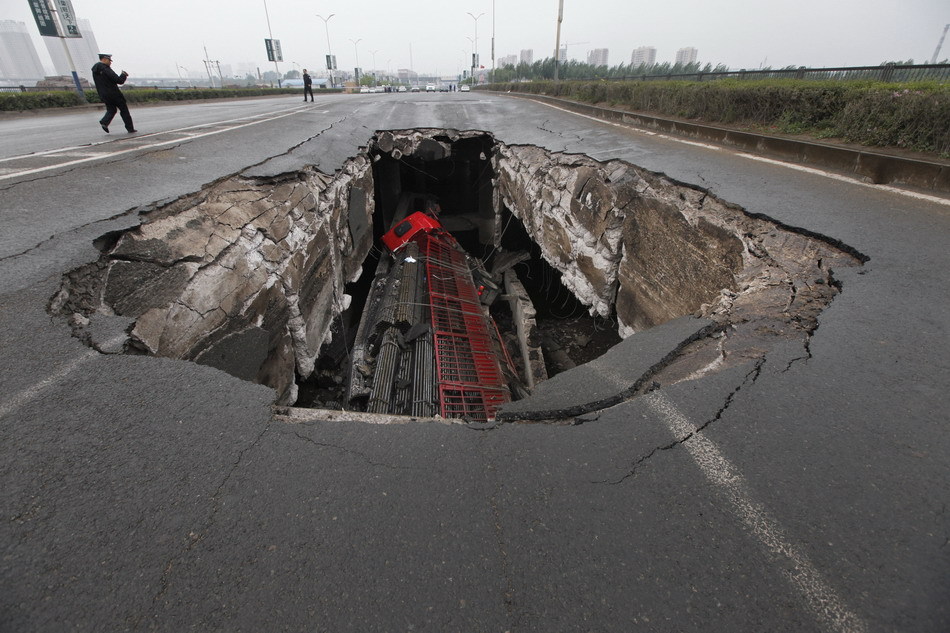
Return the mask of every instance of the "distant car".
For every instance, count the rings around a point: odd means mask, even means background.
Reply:
[[[406,86],[402,85],[400,85],[397,90],[399,92],[407,92],[407,90]]]
[[[370,87],[364,86],[360,88],[360,93],[371,93],[372,91],[372,89]]]
[[[426,92],[435,92],[436,88],[434,84],[427,84],[425,88]]]
[[[459,88],[460,92],[470,92],[471,90],[470,86],[466,84],[464,85],[463,85]]]
[[[414,86],[411,88],[411,92],[420,92],[420,88],[418,86]]]

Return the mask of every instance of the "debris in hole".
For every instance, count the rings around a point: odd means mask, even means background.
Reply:
[[[601,162],[585,156],[556,153],[537,147],[504,145],[485,132],[436,129],[380,131],[334,175],[307,169],[267,181],[235,177],[144,213],[140,226],[97,239],[100,259],[67,273],[49,312],[65,316],[77,337],[105,351],[149,354],[196,361],[275,388],[277,403],[345,408],[384,400],[383,394],[350,397],[352,375],[373,376],[382,355],[434,342],[434,333],[411,319],[365,333],[388,345],[364,358],[354,356],[360,317],[365,311],[383,255],[379,240],[402,219],[438,201],[440,225],[464,251],[500,332],[509,355],[495,351],[511,399],[530,391],[552,375],[583,363],[621,339],[689,314],[713,320],[724,335],[669,346],[679,352],[650,371],[651,384],[667,385],[763,357],[777,341],[797,340],[806,346],[819,314],[841,289],[833,269],[862,263],[864,256],[830,239],[750,214],[706,191],[616,160]],[[391,391],[411,407],[412,375],[395,367]],[[427,260],[421,251],[409,264],[421,271]]]
[[[358,330],[352,355],[348,399],[351,408],[376,413],[430,417],[434,415],[478,421],[493,420],[498,406],[511,399],[509,381],[503,373],[500,359],[507,357],[483,299],[490,303],[497,294],[482,292],[490,282],[478,259],[469,258],[438,220],[438,205],[430,204],[426,212],[417,211],[396,223],[381,239],[388,249],[381,257]],[[509,379],[516,381],[513,370],[508,372]],[[482,282],[477,288],[472,274]]]

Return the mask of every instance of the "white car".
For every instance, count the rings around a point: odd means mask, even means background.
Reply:
[[[459,89],[460,92],[470,92],[471,90],[470,86],[466,84],[463,84]]]
[[[427,84],[425,88],[426,92],[435,92],[436,88],[434,84]]]

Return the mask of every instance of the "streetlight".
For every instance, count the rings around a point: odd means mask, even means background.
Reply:
[[[559,5],[557,21],[556,38],[556,43],[554,55],[554,69],[553,78],[556,83],[559,79],[559,60],[560,44],[561,26],[563,19],[563,0],[559,0]]]
[[[472,45],[472,51],[471,58],[472,62],[471,69],[470,83],[474,83],[474,69],[475,65],[474,61],[475,57],[475,40],[471,37],[465,37]]]
[[[185,70],[186,74],[189,72],[187,68],[176,63],[176,66],[178,70],[179,79],[182,80],[181,71],[181,70]],[[194,88],[194,84],[189,77],[189,84]]]
[[[316,14],[317,17],[324,21],[325,27],[328,51],[328,58],[327,63],[330,85],[331,89],[334,87],[332,61],[333,61],[328,30],[328,22],[336,14],[330,14],[327,18],[323,18],[320,14]]]
[[[378,48],[377,50],[370,51],[373,58],[373,70],[372,68],[373,74],[374,86],[377,85],[376,68],[375,56],[377,52],[379,52]]]
[[[470,12],[466,13],[474,19],[474,33],[473,50],[474,50],[472,62],[472,79],[473,85],[476,85],[475,76],[478,55],[477,50],[477,20],[485,14],[481,12],[477,17]]]
[[[358,43],[363,39],[360,38],[356,40],[350,39],[349,41],[353,42],[356,56],[356,61],[355,71],[356,84],[358,88],[360,84],[359,74],[358,73],[359,69],[358,50]]]
[[[267,10],[266,0],[264,0],[265,15],[268,28],[268,33],[271,40],[273,43],[273,37],[270,24],[269,18],[269,14]],[[280,74],[276,51],[275,49],[274,60],[275,66],[275,70],[277,74],[277,80],[279,89],[281,87],[281,83]],[[222,82],[222,89],[223,87],[223,80]]]

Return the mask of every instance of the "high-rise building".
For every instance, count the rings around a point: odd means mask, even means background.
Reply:
[[[692,47],[688,47],[677,50],[675,61],[676,64],[687,64],[697,62],[698,53],[697,49]]]
[[[588,53],[588,64],[595,66],[604,66],[608,65],[608,59],[609,49],[605,48],[597,48],[599,49],[594,49]]]
[[[27,27],[25,23],[11,20],[0,20],[0,78],[8,80],[27,81],[41,80],[45,76],[45,72]]]
[[[114,53],[121,60],[122,51],[100,51],[90,24],[89,20],[81,18],[77,20],[81,38],[73,38],[43,37],[56,71],[58,75],[70,76],[72,72],[66,54],[63,49],[62,40],[65,42],[76,68],[78,75],[92,82],[91,68],[98,60],[98,52]],[[121,63],[117,61],[117,64],[121,70]],[[134,74],[134,69],[130,69]]]
[[[558,63],[565,63],[567,60],[567,46],[562,46],[558,52]]]
[[[631,66],[639,67],[640,65],[651,66],[656,63],[656,48],[651,46],[642,46],[634,50],[631,57]]]
[[[498,58],[497,62],[498,68],[503,68],[507,66],[516,66],[518,63],[518,57],[513,54]]]
[[[522,49],[520,52],[520,63],[528,64],[529,65],[533,64],[533,49]]]

